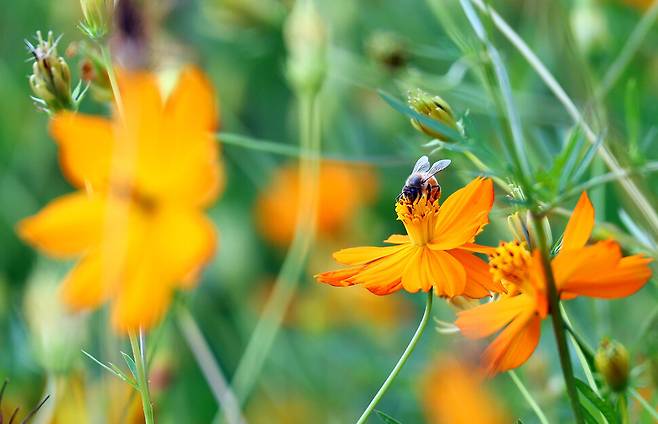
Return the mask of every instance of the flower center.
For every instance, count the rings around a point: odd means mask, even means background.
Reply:
[[[432,195],[428,200],[427,192],[414,199],[404,196],[399,198],[396,204],[396,211],[398,219],[402,221],[412,242],[416,245],[421,246],[425,245],[434,238],[433,236],[436,218],[439,210],[439,199]]]
[[[494,281],[499,282],[506,288],[509,295],[513,295],[517,294],[521,291],[522,287],[529,279],[529,268],[531,260],[531,255],[527,247],[526,242],[521,242],[517,240],[510,242],[501,242],[489,259],[489,270],[493,277]]]

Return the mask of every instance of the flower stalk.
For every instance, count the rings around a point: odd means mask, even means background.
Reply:
[[[147,373],[147,369],[144,352],[144,346],[145,346],[143,333],[140,329],[139,335],[133,331],[129,332],[129,336],[133,357],[136,367],[136,378],[142,402],[143,411],[145,420],[145,424],[155,424],[152,404],[150,396]]]
[[[430,290],[427,294],[427,300],[424,312],[418,327],[412,338],[403,353],[383,384],[373,398],[357,422],[357,424],[364,424],[376,406],[387,391],[414,350],[424,331],[429,320],[432,308],[433,296],[433,292]]]
[[[576,423],[584,423],[583,419],[571,361],[567,344],[564,324],[560,312],[560,302],[559,295],[553,273],[549,256],[549,248],[547,241],[546,229],[542,222],[543,216],[535,212],[532,215],[536,237],[537,247],[541,254],[541,261],[546,278],[549,310],[559,355],[562,372]]]

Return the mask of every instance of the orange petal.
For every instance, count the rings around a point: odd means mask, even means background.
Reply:
[[[403,244],[411,242],[408,235],[405,235],[395,234],[390,236],[385,240],[384,239],[384,243],[395,244]]]
[[[347,268],[342,270],[332,271],[321,273],[314,276],[318,282],[333,285],[331,286],[344,287],[351,286],[357,283],[350,279],[359,272],[365,268],[361,266],[357,267]]]
[[[462,264],[449,253],[442,251],[435,251],[427,250],[429,261],[429,272],[433,278],[432,282],[434,289],[434,293],[438,296],[444,296],[453,297],[463,294],[466,283],[466,272]]]
[[[529,296],[523,294],[513,297],[501,297],[500,299],[478,306],[474,308],[458,312],[458,317],[455,323],[465,337],[472,338],[481,338],[486,337],[500,330],[518,316],[522,314],[534,311],[533,299]]]
[[[168,98],[165,108],[165,114],[167,118],[165,125],[175,131],[185,128],[207,132],[216,130],[218,123],[218,114],[213,87],[200,70],[194,67],[187,67],[180,73],[176,87]]]
[[[533,312],[529,312],[521,315],[512,321],[485,350],[483,357],[489,375],[515,368],[521,365],[529,358],[536,348],[540,337],[540,329],[541,319]]]
[[[466,186],[450,195],[441,206],[436,221],[435,232],[435,238],[432,242],[432,249],[447,250],[472,242],[476,236],[488,222],[488,215],[492,207],[494,198],[492,179],[476,178]]]
[[[393,288],[398,289],[400,284],[401,278],[406,266],[418,248],[409,246],[405,246],[390,255],[374,261],[364,266],[362,270],[351,278],[355,284],[362,284],[368,289],[374,292],[383,293],[390,293]]]
[[[481,245],[473,243],[467,243],[459,247],[459,249],[473,252],[478,253],[489,255],[495,252],[496,248],[494,247]]]
[[[563,237],[562,246],[560,252],[583,247],[587,242],[591,234],[594,224],[594,209],[586,193],[587,192],[583,192],[580,197],[578,202],[567,225]]]
[[[572,278],[562,285],[563,295],[581,295],[599,298],[611,299],[625,297],[634,293],[641,289],[651,277],[652,273],[651,269],[648,265],[652,259],[637,255],[622,258],[612,270],[608,270],[603,273],[596,272],[592,272],[588,275],[581,274]]]
[[[60,289],[60,295],[64,303],[74,310],[91,309],[95,308],[101,305],[111,294],[107,279],[104,278],[102,271],[102,260],[100,255],[96,254],[92,254],[87,256],[77,263],[75,267],[71,270],[65,279]]]
[[[407,246],[389,246],[385,247],[357,247],[339,250],[333,254],[334,259],[341,264],[350,265],[358,265],[367,263],[390,255],[406,247]]]
[[[18,233],[23,239],[52,256],[63,258],[76,256],[82,254],[98,242],[102,230],[105,207],[105,203],[100,197],[80,192],[65,195],[51,202],[37,214],[21,221],[18,226]]]
[[[555,257],[552,261],[552,268],[555,276],[556,284],[559,290],[563,290],[568,281],[575,279],[580,280],[587,279],[594,274],[601,277],[614,268],[621,258],[621,252],[619,246],[616,242],[610,240],[599,242],[593,245],[573,250],[567,251]]]
[[[173,291],[170,281],[166,281],[161,273],[151,263],[143,262],[126,276],[112,306],[112,323],[115,329],[123,333],[137,330],[141,328],[147,330],[156,324],[164,315],[170,303]]]
[[[502,293],[505,289],[499,281],[495,283],[489,270],[489,266],[485,261],[474,255],[466,251],[459,249],[453,249],[448,252],[457,259],[464,267],[466,271],[467,280],[464,295],[473,298],[481,298],[489,295],[493,292]]]
[[[97,189],[106,187],[110,170],[114,140],[111,122],[106,119],[68,112],[59,112],[52,118],[50,125],[50,132],[60,148],[59,160],[62,170],[68,180],[75,186],[79,188],[91,187]]]
[[[183,286],[188,286],[193,283],[198,272],[213,256],[215,251],[217,238],[214,226],[210,220],[200,211],[169,206],[164,206],[152,218],[150,224],[150,231],[146,247],[152,260],[159,271],[167,281],[173,281]]]
[[[426,249],[417,249],[408,260],[403,273],[401,281],[404,289],[411,293],[415,293],[421,290],[427,292],[434,281],[434,276],[431,275],[430,270],[429,256],[431,253]]]

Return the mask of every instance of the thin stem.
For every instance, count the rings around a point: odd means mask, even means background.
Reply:
[[[197,324],[188,310],[184,308],[179,308],[177,317],[179,326],[184,337],[202,372],[211,390],[222,410],[227,423],[232,424],[243,424],[247,422],[241,413],[239,403],[221,369],[215,360],[212,353]]]
[[[573,373],[573,368],[570,357],[564,329],[563,321],[560,312],[560,303],[559,296],[551,266],[550,260],[548,254],[547,238],[544,227],[541,222],[541,216],[533,212],[533,221],[541,257],[543,267],[547,282],[547,286],[549,307],[554,333],[559,354],[560,362],[568,394],[576,423],[584,423],[583,419]]]
[[[629,424],[629,413],[628,409],[627,396],[625,392],[619,394],[618,404],[619,406],[619,411],[621,418],[621,423],[624,424]]]
[[[146,366],[144,358],[144,346],[143,335],[140,329],[139,337],[134,331],[129,331],[129,337],[134,361],[135,361],[137,376],[137,382],[142,401],[143,411],[145,419],[145,424],[155,424],[152,403],[150,397],[149,389]]]
[[[120,118],[123,120],[124,118],[124,112],[122,99],[112,61],[111,54],[108,47],[104,44],[100,44],[100,48],[102,57],[106,70],[112,91]]]
[[[533,410],[537,416],[541,424],[549,424],[549,422],[543,411],[527,389],[519,378],[514,370],[510,370],[508,373],[526,401],[530,406]]]
[[[255,328],[237,368],[233,381],[233,387],[240,403],[244,402],[253,387],[279,331],[284,315],[297,288],[298,283],[303,273],[305,261],[314,237],[318,198],[317,185],[319,171],[320,131],[318,95],[314,92],[300,92],[298,96],[300,104],[299,109],[300,141],[302,154],[299,175],[301,189],[299,207],[294,237],[274,286],[273,291]]]
[[[629,392],[654,419],[658,421],[658,410],[647,402],[636,389],[632,388],[628,388]]]
[[[414,350],[428,323],[432,307],[433,296],[433,292],[429,291],[425,308],[424,313],[417,329],[405,350],[395,366],[383,384],[373,398],[357,422],[357,424],[364,424],[376,406],[389,388],[396,377]]]

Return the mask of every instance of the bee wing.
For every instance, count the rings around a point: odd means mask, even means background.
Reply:
[[[438,161],[433,164],[432,165],[428,172],[428,174],[432,176],[446,168],[451,164],[451,160],[445,159],[447,160],[442,160]]]
[[[411,173],[426,172],[430,169],[430,165],[429,160],[427,156],[424,155],[419,158],[414,167]]]

